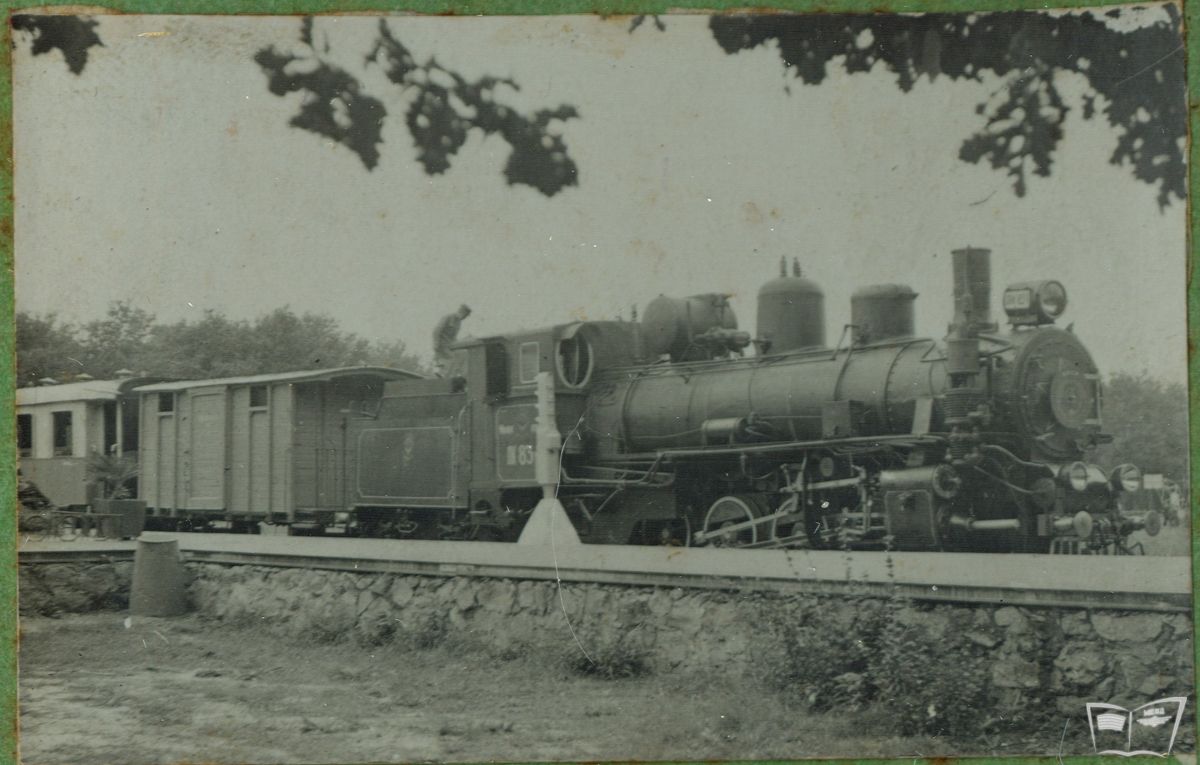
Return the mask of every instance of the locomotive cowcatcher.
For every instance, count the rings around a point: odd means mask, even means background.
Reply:
[[[555,493],[584,542],[843,549],[1128,552],[1128,535],[1139,528],[1155,534],[1161,522],[1156,514],[1122,515],[1116,498],[1140,484],[1139,468],[1126,464],[1107,472],[1086,459],[1093,448],[1112,439],[1101,431],[1101,378],[1088,350],[1072,332],[1054,326],[1066,306],[1066,291],[1057,280],[1013,284],[1002,293],[1007,328],[991,321],[990,251],[969,247],[953,252],[954,315],[943,341],[914,336],[914,291],[903,285],[866,286],[852,295],[851,320],[833,347],[826,346],[823,292],[794,266],[760,288],[756,334],[741,331],[726,296],[657,297],[636,321],[591,321],[459,342],[466,372],[451,378],[387,382],[378,408],[349,422],[357,468],[346,518],[351,534],[429,538],[514,538],[544,492],[535,465],[547,431],[557,454]]]

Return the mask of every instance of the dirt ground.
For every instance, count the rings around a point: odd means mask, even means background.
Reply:
[[[925,737],[901,738],[878,734],[879,711],[812,715],[786,705],[779,694],[745,678],[724,676],[716,667],[711,677],[648,676],[610,680],[571,674],[561,657],[464,655],[448,647],[363,647],[348,643],[319,645],[281,642],[260,629],[206,623],[195,617],[136,619],[127,627],[122,612],[23,620],[20,659],[21,750],[23,763],[100,763],[251,762],[582,761],[642,759],[769,759],[807,757],[929,756],[963,751],[963,745]],[[994,741],[984,748],[998,754],[1013,751]]]

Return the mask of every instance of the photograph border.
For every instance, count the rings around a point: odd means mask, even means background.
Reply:
[[[1088,0],[929,0],[771,0],[753,5],[737,0],[424,0],[108,0],[93,6],[53,0],[39,4],[0,0],[8,19],[15,11],[40,10],[92,14],[315,15],[398,13],[447,16],[579,14],[613,16],[650,14],[727,12],[876,13],[955,12],[1014,10],[1079,9],[1115,4]],[[0,764],[18,762],[18,673],[16,481],[15,417],[0,417],[0,493],[11,501],[0,515],[0,536],[12,543],[0,547],[0,596],[3,603],[0,624]],[[1197,266],[1194,245],[1200,224],[1200,216],[1192,203],[1200,192],[1200,181],[1194,169],[1200,165],[1200,148],[1194,138],[1200,128],[1200,43],[1187,31],[1200,27],[1200,0],[1182,0],[1190,141],[1187,213],[1187,256],[1186,261],[1190,463],[1190,486],[1200,488],[1200,364],[1196,351],[1200,336],[1200,285],[1196,284]],[[16,373],[14,323],[14,242],[12,27],[6,23],[6,39],[10,53],[0,64],[0,227],[0,307],[8,322],[0,337],[0,394],[13,411]],[[1097,763],[1112,760],[1098,756],[983,758],[973,761],[1022,765],[1036,763]],[[1197,634],[1195,595],[1200,556],[1192,535],[1193,635]],[[1194,493],[1190,511],[1194,530],[1200,520]],[[887,759],[827,760],[827,762],[887,763]],[[945,763],[945,758],[926,758],[925,763]],[[1176,754],[1164,761],[1182,761]]]

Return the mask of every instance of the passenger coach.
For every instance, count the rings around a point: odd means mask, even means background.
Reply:
[[[98,498],[98,488],[88,473],[87,460],[94,454],[122,454],[136,461],[139,441],[137,396],[132,392],[135,388],[163,378],[128,377],[114,380],[86,380],[21,388],[16,391],[17,443],[20,468],[24,479],[30,481],[58,508],[82,508]]]

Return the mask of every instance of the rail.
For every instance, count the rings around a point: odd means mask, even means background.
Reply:
[[[156,534],[177,539],[186,560],[197,563],[295,568],[429,576],[461,576],[743,591],[761,591],[798,594],[895,596],[925,601],[1170,612],[1187,612],[1191,610],[1190,561],[1187,557],[1119,556],[1059,556],[1014,554],[900,553],[850,553],[833,551],[753,550],[585,545],[537,546],[480,542],[452,542],[182,534]],[[69,543],[29,541],[19,551],[20,564],[62,562],[107,556],[131,559],[135,543]]]

